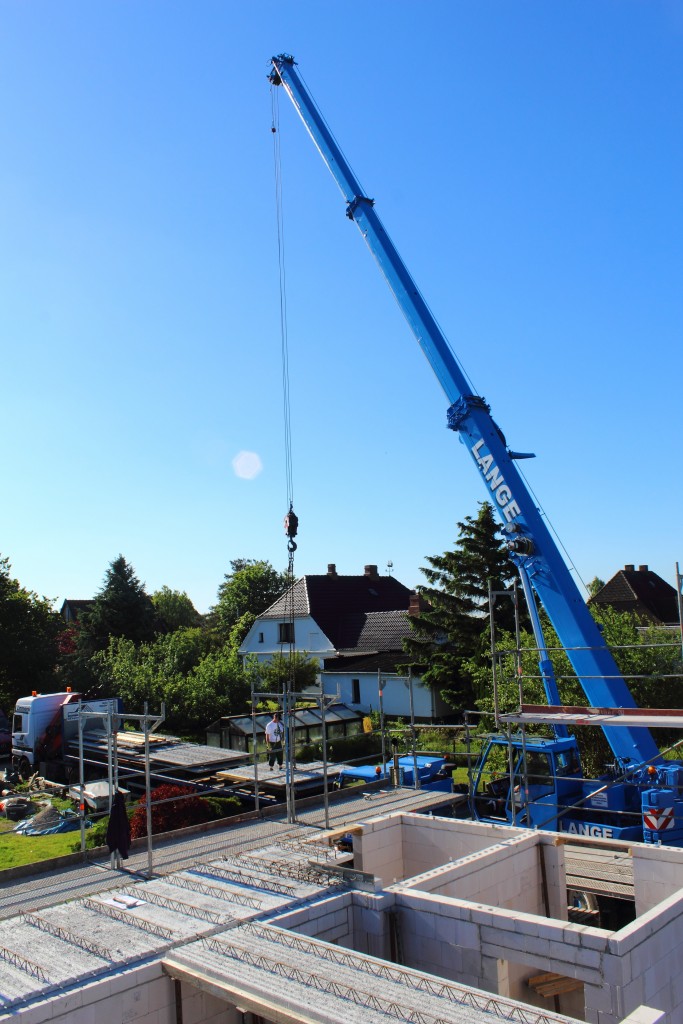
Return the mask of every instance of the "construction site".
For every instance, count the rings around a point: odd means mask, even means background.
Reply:
[[[509,444],[488,402],[475,388],[366,193],[289,52],[276,53],[269,62],[287,511],[284,519],[288,557],[281,594],[258,613],[240,603],[236,621],[229,621],[231,644],[238,624],[252,617],[236,647],[196,637],[196,660],[184,671],[167,658],[163,668],[139,677],[144,714],[126,714],[122,698],[102,690],[102,700],[90,700],[67,686],[65,692],[40,693],[31,686],[14,704],[11,740],[13,784],[28,789],[37,778],[56,787],[77,806],[61,811],[46,805],[43,813],[65,814],[81,837],[58,859],[0,871],[0,1024],[386,1024],[388,1020],[414,1024],[683,1024],[683,727],[679,685],[683,679],[683,577],[676,562],[676,623],[672,615],[658,623],[675,632],[653,643],[658,650],[644,668],[637,643],[611,641],[590,603],[607,585],[600,583],[587,602],[578,582],[584,583],[521,466],[536,454]],[[483,488],[486,506],[496,526],[495,571],[483,555],[470,577],[438,556],[425,556],[434,569],[423,571],[428,581],[441,587],[452,620],[461,615],[468,629],[452,629],[453,621],[429,617],[439,604],[433,589],[419,587],[413,594],[392,577],[393,553],[382,580],[375,564],[367,564],[363,576],[344,576],[331,561],[326,574],[308,573],[297,583],[294,572],[298,518],[294,509],[280,112],[281,95],[288,111],[283,120],[299,117],[343,198],[338,221],[354,223],[443,392],[447,430],[456,434]],[[571,291],[571,280],[557,262],[552,278],[563,282],[562,302],[529,270],[534,316],[548,293],[547,305],[555,311],[539,331],[536,354],[526,337],[528,312],[516,322],[504,304],[519,291],[509,267],[531,261],[555,266],[550,250],[545,251],[547,224],[572,203],[577,174],[540,221],[537,239],[528,208],[507,235],[513,240],[496,286],[491,251],[505,234],[494,193],[515,190],[528,172],[506,175],[505,188],[491,177],[477,205],[471,199],[491,168],[510,165],[518,141],[505,143],[504,149],[466,149],[469,98],[444,119],[459,147],[440,159],[450,169],[440,184],[438,160],[426,143],[398,143],[420,154],[427,169],[422,189],[412,187],[411,207],[418,211],[417,238],[428,238],[422,211],[431,192],[443,192],[444,215],[455,194],[462,209],[492,210],[488,240],[477,265],[475,241],[486,238],[481,212],[469,227],[452,220],[448,245],[460,270],[459,288],[483,279],[488,298],[476,298],[487,317],[500,304],[504,343],[497,350],[490,340],[495,324],[457,327],[486,358],[487,365],[502,368],[501,405],[523,437],[525,411],[532,406],[543,444],[554,428],[562,470],[561,495],[567,509],[581,507],[579,494],[571,490],[570,457],[582,452],[581,483],[598,460],[617,478],[615,455],[604,441],[600,458],[584,458],[589,446],[579,433],[572,449],[565,445],[566,422],[581,423],[586,409],[604,404],[603,393],[620,393],[611,366],[596,377],[600,390],[584,391],[584,409],[571,393],[571,367],[550,359],[569,351],[582,371],[594,361],[595,340],[579,347],[585,323],[562,339],[566,308],[583,308],[586,292]],[[123,235],[126,270],[145,233],[158,240],[143,272],[130,273],[151,291],[149,267],[164,268],[158,253],[168,247],[193,264],[178,261],[177,278],[158,270],[162,298],[146,323],[121,289],[132,320],[107,333],[115,319],[93,285],[80,284],[73,303],[80,310],[84,294],[104,309],[101,322],[82,327],[84,344],[72,365],[91,363],[98,344],[125,367],[123,338],[131,335],[130,363],[142,380],[148,338],[175,333],[167,293],[183,294],[189,270],[208,264],[229,268],[234,297],[215,321],[215,344],[225,346],[225,324],[230,323],[238,357],[230,367],[230,380],[253,382],[253,410],[267,402],[265,357],[253,358],[273,325],[258,324],[264,288],[261,261],[252,277],[259,282],[252,294],[241,281],[239,262],[249,263],[245,239],[261,236],[256,211],[261,199],[245,198],[244,179],[252,173],[254,154],[232,125],[224,160],[206,159],[191,193],[200,197],[206,189],[204,166],[229,166],[244,161],[228,190],[222,181],[220,192],[231,197],[230,223],[238,221],[242,205],[251,211],[242,232],[235,228],[229,250],[189,245],[174,234],[184,187],[166,200],[175,213],[172,232],[144,219],[151,200],[185,151],[194,151],[189,134],[216,86],[202,91],[191,116],[173,109],[173,146],[143,188],[126,185],[125,217],[137,234]],[[327,443],[307,464],[316,467],[314,491],[324,496],[325,532],[332,503],[325,488],[337,481],[350,510],[361,496],[388,521],[388,487],[374,502],[369,483],[374,483],[381,456],[371,454],[366,438],[373,433],[369,401],[345,385],[338,363],[325,368],[313,355],[324,349],[338,352],[353,372],[353,386],[365,382],[366,364],[350,354],[349,335],[381,335],[359,287],[346,287],[344,300],[354,307],[358,319],[335,336],[334,312],[316,321],[314,305],[297,316],[311,336],[302,363],[310,362],[310,379],[301,374],[296,386],[326,400],[315,415],[307,399],[307,433],[321,435]],[[196,457],[180,445],[158,443],[163,417],[149,430],[116,400],[117,445],[122,422],[140,423],[119,459],[108,458],[103,443],[77,471],[53,521],[69,524],[64,507],[91,510],[92,494],[77,496],[73,480],[85,478],[96,493],[92,467],[101,463],[125,466],[127,478],[138,450],[144,451],[140,480],[153,479],[165,446],[172,453],[168,493],[126,495],[125,512],[115,529],[124,536],[129,507],[175,509],[180,492],[178,466]],[[207,679],[221,701],[208,688],[195,714],[215,713],[206,742],[152,734],[165,718],[148,714],[149,688],[167,694],[168,675],[182,696],[176,699],[175,718],[182,721],[203,680],[204,646],[217,661]],[[150,357],[149,377],[136,394],[140,408],[153,408],[149,394],[168,391],[160,366],[171,366],[174,351],[186,367],[187,352],[213,326],[196,315],[212,306],[202,290],[182,335]],[[102,666],[99,682],[123,681],[127,689],[139,666],[133,655],[146,635],[103,630],[105,648],[83,645],[88,665]],[[157,800],[168,805],[170,826],[152,828],[153,784],[180,783],[189,787],[182,799],[212,798],[215,816],[180,829],[169,795]],[[51,410],[52,434],[59,406],[50,405],[55,392],[90,425],[107,408],[105,397],[88,411],[82,395],[101,394],[85,380],[68,404],[56,384],[60,379],[47,372],[49,402],[33,391],[33,380],[13,389]],[[574,154],[586,117],[603,91],[602,81],[575,115],[575,128],[561,164],[591,161],[610,118],[586,133],[589,143]],[[104,182],[91,210],[110,205],[109,193],[120,190],[118,178],[113,189],[101,175],[110,163],[123,181],[120,169],[139,168],[143,146],[99,167],[88,162],[81,183]],[[225,402],[225,373],[202,355],[201,418],[212,404],[238,406],[243,385]],[[228,491],[214,502],[221,510],[220,549],[225,543],[225,512],[242,534],[271,499],[240,505]],[[655,585],[647,565],[626,565],[622,579],[629,600],[638,597],[637,629],[651,626],[639,607]],[[383,419],[376,418],[388,434],[394,419],[414,421],[416,432],[425,415],[414,400],[411,382]],[[352,720],[365,734],[379,718],[380,753],[346,754],[343,745]],[[321,230],[321,252],[301,271],[306,295],[318,296],[315,264],[345,251]],[[406,489],[423,492],[410,471],[424,460],[424,448],[406,449],[395,473],[386,476]],[[402,736],[407,707],[406,753],[384,719],[384,682],[400,688],[405,710],[389,713]],[[428,728],[453,729],[452,752],[440,735],[418,754],[415,691]],[[259,453],[241,449],[230,462],[238,480],[254,480],[264,467]],[[344,92],[333,101],[352,111],[355,135],[377,87],[363,88],[352,102]],[[306,183],[306,202],[299,200],[298,223],[316,217],[315,187],[309,193],[306,164],[295,162],[291,179]],[[106,846],[87,848],[88,810],[107,812]],[[354,473],[343,469],[333,428],[343,422],[349,440],[355,436]],[[631,378],[642,371],[644,339],[659,336],[649,312],[657,303],[648,299]],[[163,105],[147,105],[131,93],[130,109],[146,111],[138,131],[145,143]],[[33,313],[35,266],[62,262],[62,242],[51,258],[27,259],[28,305]],[[125,800],[144,793],[146,826],[133,832]],[[580,247],[596,253],[602,266],[611,264],[595,228],[584,229]],[[564,421],[556,396],[545,409],[539,399],[559,379],[562,392],[573,396]],[[379,341],[378,365],[388,382],[387,370],[401,360],[393,343]],[[193,392],[188,372],[173,402],[164,394],[164,406],[182,410],[189,423],[187,392]],[[93,125],[117,123],[98,107],[79,132],[90,142]],[[111,639],[121,637],[132,647],[117,676]],[[87,222],[90,214],[75,205],[67,230],[53,228],[55,239],[75,232],[74,225]],[[218,622],[214,606],[205,618],[196,613],[181,627],[184,634],[200,632],[199,622]],[[649,681],[658,685],[646,692],[671,701],[669,708],[648,707],[639,694]],[[214,448],[212,433],[242,436],[213,426],[207,437],[193,440],[202,457]],[[609,300],[625,310],[624,295],[637,289],[615,271],[620,289]],[[439,457],[430,483],[436,494],[451,472]],[[546,87],[523,94],[519,109],[525,111],[546,96]],[[297,685],[296,656],[311,660],[308,684]],[[633,492],[620,502],[618,516],[638,518]],[[606,289],[589,262],[582,273],[597,295]],[[366,134],[371,141],[384,116],[380,107],[367,118]],[[49,302],[35,333],[44,348],[44,324],[57,320]],[[518,122],[501,115],[497,135],[517,135]],[[621,90],[629,97],[626,137],[630,147],[635,89]],[[363,532],[360,513],[347,533],[354,551]],[[432,101],[417,108],[420,127],[434,120]],[[174,63],[170,80],[192,84],[182,62]],[[118,280],[114,269],[101,269],[102,295]],[[203,212],[206,224],[222,222],[219,201]],[[536,211],[548,172],[525,201]],[[379,708],[361,698],[361,683],[377,690]],[[642,238],[630,244],[641,252],[667,250]],[[98,369],[97,383],[119,376],[107,362]],[[548,125],[540,121],[529,153],[537,153],[537,139],[547,139]],[[270,662],[278,676],[240,673]],[[605,195],[615,196],[615,170],[604,174]],[[202,220],[201,206],[186,213],[193,233]],[[160,544],[165,561],[177,549],[177,525],[171,543]],[[491,676],[478,660],[490,638]],[[98,222],[97,235],[111,243],[112,223]],[[24,158],[10,195],[23,193]],[[19,236],[51,237],[20,222]],[[118,94],[131,69],[111,73]],[[81,548],[82,525],[75,544],[61,534],[64,551]],[[471,177],[459,183],[454,170],[471,163]],[[297,766],[297,731],[309,758]],[[629,447],[626,481],[640,458]],[[245,306],[248,328],[239,328],[235,309]],[[640,513],[637,537],[656,517]],[[124,718],[138,719],[140,732],[120,728]],[[436,24],[428,33],[431,55],[436,36],[447,34]],[[574,93],[581,79],[572,63],[568,80]],[[631,222],[632,196],[617,219]],[[230,561],[235,573],[239,564],[270,565],[245,558]],[[586,727],[602,731],[597,743],[580,731]],[[618,370],[624,361],[622,341],[612,361]],[[510,640],[505,650],[497,650],[497,630]],[[212,400],[204,380],[221,383]],[[83,245],[88,261],[97,264],[96,250]],[[77,96],[98,91],[79,81]],[[628,320],[603,334],[621,336]],[[112,491],[109,474],[99,482],[103,493]],[[17,118],[17,125],[31,124],[32,110]],[[575,222],[587,225],[585,213],[576,205]],[[19,355],[25,346],[18,331],[13,348]],[[511,611],[502,624],[496,621],[502,605]],[[496,91],[508,93],[509,79],[500,79]],[[62,354],[57,332],[48,348]],[[28,63],[35,77],[45,58]],[[331,598],[345,591],[344,611]],[[28,805],[24,791],[7,795]],[[123,33],[126,54],[135,33]],[[392,51],[408,64],[406,47]],[[526,254],[520,240],[531,226]],[[154,31],[153,52],[164,52]],[[339,26],[329,24],[330,37],[336,41]],[[33,452],[19,464],[34,467]],[[183,511],[183,528],[196,518]],[[485,119],[485,137],[497,134]],[[314,251],[299,241],[294,252]],[[54,660],[52,679],[64,668]],[[476,631],[478,645],[464,649]],[[647,490],[643,479],[630,492]],[[603,199],[593,208],[603,218]],[[446,295],[453,289],[450,280],[442,285]],[[564,512],[573,528],[574,511]]]
[[[44,872],[1,880],[0,1020],[35,1024],[49,1021],[64,1024],[247,1024],[394,1020],[450,1024],[479,1024],[499,1020],[539,1024],[579,1020],[599,1024],[679,1022],[683,1013],[683,972],[679,952],[683,936],[682,849],[571,837],[449,818],[444,793],[398,788],[339,795],[332,803],[326,829],[322,808],[313,801],[290,822],[281,814],[260,816],[202,833],[173,834],[156,846],[154,875],[146,875],[146,850],[134,848],[125,864],[112,868],[108,857],[48,867]],[[614,931],[594,924],[590,907],[572,909],[572,892],[607,894],[631,906],[630,923]],[[352,844],[352,853],[340,851],[340,836]]]

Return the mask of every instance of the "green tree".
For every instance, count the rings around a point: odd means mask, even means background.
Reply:
[[[231,573],[225,575],[224,580],[219,587],[217,604],[211,609],[211,617],[218,631],[225,636],[243,615],[248,612],[256,617],[285,592],[288,584],[287,574],[274,569],[268,560],[236,559],[231,562]]]
[[[587,589],[590,597],[594,597],[605,585],[605,581],[596,576],[587,584]]]
[[[268,661],[258,662],[252,661],[250,667],[256,672],[258,688],[265,692],[277,693],[282,692],[284,683],[290,679],[292,692],[299,692],[316,687],[320,669],[318,660],[304,651],[293,651],[286,654],[276,653]]]
[[[179,629],[170,634],[158,634],[151,643],[137,645],[129,639],[112,637],[107,650],[98,652],[93,657],[97,673],[106,692],[120,696],[129,711],[141,712],[146,701],[152,713],[158,711],[163,701],[166,711],[165,729],[200,736],[207,725],[224,715],[244,712],[250,698],[250,685],[236,651],[228,645],[212,650],[210,637],[202,628]]]
[[[108,647],[110,637],[124,637],[137,643],[151,640],[155,635],[157,619],[153,603],[131,567],[121,555],[111,563],[105,575],[103,586],[96,596],[92,607],[81,615],[78,645],[79,653],[89,656]]]
[[[160,590],[156,591],[150,596],[155,609],[159,626],[167,632],[173,632],[178,629],[194,627],[200,625],[202,616],[197,611],[187,593],[173,590],[164,584]]]
[[[495,592],[508,590],[517,571],[500,536],[500,528],[494,517],[492,506],[487,502],[482,502],[476,518],[470,516],[458,523],[459,535],[453,550],[438,556],[426,557],[430,567],[421,569],[429,584],[418,587],[418,592],[428,606],[419,616],[410,616],[412,634],[403,642],[425,684],[437,689],[448,703],[459,711],[471,708],[478,693],[491,687],[473,667],[490,663],[489,620],[489,580]],[[496,630],[510,628],[514,625],[513,601],[497,599],[494,608]]]
[[[64,628],[64,621],[52,608],[49,600],[25,589],[12,575],[10,561],[6,558],[0,558],[0,706],[9,713],[18,699],[36,689],[49,690],[55,683],[55,673],[59,652],[59,638]]]
[[[99,676],[100,663],[93,658],[96,653],[108,649],[110,637],[125,638],[136,644],[151,640],[157,632],[157,618],[153,603],[124,557],[121,555],[109,565],[101,590],[95,597],[92,607],[82,613],[79,620],[75,651],[73,655],[64,659],[72,684],[90,697],[103,696],[107,690],[107,681]]]
[[[631,612],[621,612],[609,607],[590,607],[591,612],[601,628],[603,637],[638,707],[679,707],[683,681],[679,643],[669,630],[647,625]],[[520,637],[519,663],[514,633],[501,633],[497,639],[497,693],[499,709],[503,712],[515,710],[519,704],[518,664],[521,670],[524,703],[544,705],[547,701],[539,671],[536,641],[530,632],[523,630]],[[583,706],[588,703],[586,695],[557,636],[545,614],[541,612],[543,634],[552,662],[562,704]],[[614,758],[601,729],[593,725],[575,729],[585,775],[599,775]],[[477,703],[478,710],[492,715],[494,706],[493,694],[483,692]],[[664,730],[657,730],[656,739],[661,748],[679,737]],[[482,663],[470,667],[474,673],[490,678],[490,671]],[[530,727],[532,732],[547,733],[547,726]]]

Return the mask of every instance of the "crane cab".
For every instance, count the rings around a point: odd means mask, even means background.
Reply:
[[[493,736],[489,738],[475,769],[471,797],[471,814],[476,820],[561,831],[561,811],[581,799],[583,784],[578,746],[573,738],[552,739]]]

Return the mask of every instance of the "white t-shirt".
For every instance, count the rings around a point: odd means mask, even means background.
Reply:
[[[281,721],[272,720],[266,725],[265,732],[267,741],[271,744],[281,744],[284,737],[284,727]]]

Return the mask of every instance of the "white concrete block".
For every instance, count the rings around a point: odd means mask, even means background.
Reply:
[[[52,999],[48,1000],[42,1000],[36,1004],[21,1010],[21,1015],[18,1019],[14,1013],[2,1014],[0,1020],[7,1021],[16,1019],[20,1020],[21,1024],[43,1024],[43,1022],[52,1021],[56,1018],[53,1016],[57,999]]]
[[[609,985],[600,986],[596,985],[588,986],[584,985],[584,997],[587,1005],[589,1003],[594,1010],[599,1010],[613,1012],[616,1004],[615,990]]]
[[[582,948],[596,950],[602,953],[607,953],[610,933],[600,930],[588,928],[584,928],[580,937],[580,944]]]
[[[644,996],[644,985],[642,975],[635,978],[621,989],[621,995],[622,1005],[625,1012],[629,1012],[646,1003]]]
[[[602,958],[602,972],[606,984],[620,987],[631,980],[630,969],[625,977],[625,968],[630,966],[630,957],[622,959],[607,955]]]
[[[645,1006],[641,1006],[622,1020],[622,1024],[659,1024],[665,1020],[665,1012]]]
[[[644,972],[643,977],[644,1002],[649,1005],[670,1005],[671,1000],[670,985],[670,977],[671,969],[668,961],[654,964]]]
[[[150,1010],[164,1008],[172,1003],[175,1007],[175,997],[173,981],[169,978],[163,977],[148,982],[148,998]]]
[[[84,993],[82,989],[76,989],[60,997],[55,1000],[56,1007],[55,1008],[59,1015],[64,1015],[75,1011],[79,1008],[83,1006],[84,1000]]]
[[[97,1004],[92,1004],[89,1006],[80,1008],[74,1011],[69,1012],[58,1018],[54,1018],[56,1024],[101,1024],[103,1008],[97,1008]],[[115,1007],[112,1007],[112,1013],[107,1024],[119,1024],[121,1018]]]
[[[149,1012],[149,995],[148,986],[144,984],[140,984],[134,988],[122,993],[116,1002],[120,1010],[122,1024],[135,1021],[144,1016]]]

